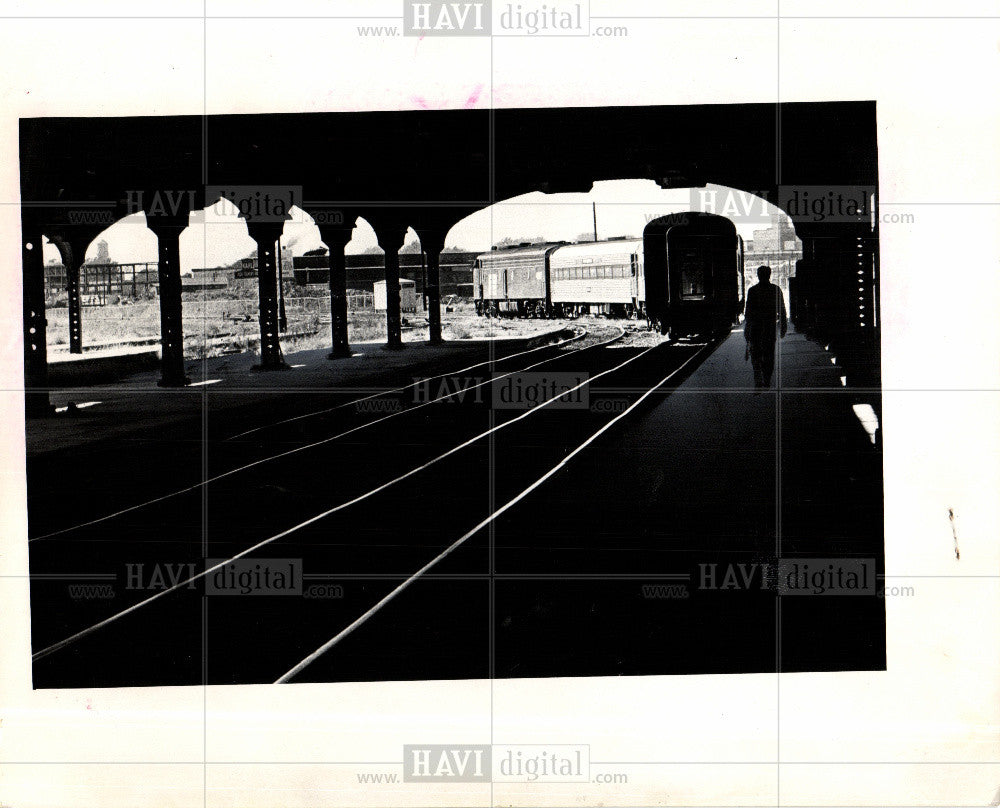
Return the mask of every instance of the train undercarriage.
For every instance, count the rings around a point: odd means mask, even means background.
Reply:
[[[644,301],[633,301],[629,303],[570,303],[564,302],[548,304],[544,301],[536,300],[475,300],[476,315],[490,317],[560,319],[573,319],[580,316],[601,316],[613,319],[641,319],[646,317]]]

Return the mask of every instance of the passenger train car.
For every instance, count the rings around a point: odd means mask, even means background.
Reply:
[[[710,214],[688,213],[655,220],[648,225],[642,239],[624,238],[582,243],[546,243],[491,250],[476,257],[473,272],[474,299],[478,315],[496,316],[573,317],[582,314],[599,314],[616,317],[646,317],[652,327],[672,335],[720,333],[737,320],[743,297],[742,275],[743,265],[742,241],[730,220]]]
[[[559,247],[549,255],[549,266],[552,310],[565,317],[584,313],[628,317],[643,316],[645,304],[642,239],[620,239],[601,242],[573,244]]]
[[[742,310],[743,253],[741,240],[732,221],[719,215],[692,212],[679,217],[664,217],[651,221],[644,230],[644,260],[648,302],[647,313],[650,324],[664,334],[676,337],[692,334],[716,336],[729,332]]]

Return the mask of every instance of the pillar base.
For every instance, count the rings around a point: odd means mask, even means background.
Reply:
[[[403,350],[405,346],[402,342],[398,343],[387,343],[382,346],[382,350],[393,351]]]
[[[429,337],[427,344],[432,346],[436,346],[443,345],[445,341],[442,337]]]
[[[328,360],[333,360],[349,358],[353,355],[350,349],[344,350],[335,350],[328,354],[327,357]]]
[[[163,388],[168,388],[185,387],[191,384],[190,378],[183,376],[181,377],[161,377],[157,382],[157,386]]]

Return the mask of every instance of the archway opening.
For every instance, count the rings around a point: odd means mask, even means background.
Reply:
[[[480,249],[473,268],[471,294],[463,299],[480,315],[516,318],[575,318],[581,316],[646,319],[644,232],[650,223],[664,218],[711,214],[730,220],[740,255],[745,254],[746,267],[765,263],[773,267],[773,279],[788,300],[790,279],[801,256],[801,243],[788,216],[761,196],[725,186],[709,184],[702,187],[664,188],[652,180],[623,179],[594,181],[589,191],[554,193],[534,191],[495,204],[467,216],[449,230],[446,245],[472,245]],[[748,283],[739,273],[737,299],[742,302]]]

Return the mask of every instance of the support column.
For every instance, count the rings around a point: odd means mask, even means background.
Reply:
[[[332,352],[328,355],[329,359],[347,358],[351,356],[348,334],[348,317],[345,246],[352,238],[354,226],[334,225],[318,225],[321,237],[329,250],[329,285],[331,304]]]
[[[161,330],[161,378],[157,385],[163,387],[182,387],[190,383],[184,371],[182,307],[182,289],[179,244],[180,233],[187,227],[187,216],[180,220],[166,221],[157,217],[147,217],[148,226],[158,238],[158,271]]]
[[[260,354],[262,360],[255,370],[279,370],[287,368],[282,356],[279,337],[277,284],[277,268],[275,244],[283,229],[284,222],[247,222],[249,236],[257,243],[258,253],[258,270],[259,316],[261,336]]]
[[[74,258],[71,264],[66,266],[67,284],[67,296],[69,327],[69,345],[71,354],[82,354],[82,310],[80,290],[80,276],[82,260],[78,263]]]
[[[444,235],[441,231],[421,229],[417,231],[423,249],[427,259],[427,275],[426,288],[429,329],[429,344],[434,345],[442,343],[440,297],[440,254],[444,245]]]
[[[43,245],[42,229],[23,222],[22,227],[23,326],[24,348],[25,417],[42,417],[51,413],[47,388],[47,364]]]
[[[391,350],[397,350],[403,347],[401,335],[400,280],[398,252],[404,242],[407,226],[394,224],[375,228],[379,245],[385,253],[387,342],[385,348]]]
[[[71,240],[61,234],[52,238],[58,249],[66,272],[67,303],[68,309],[69,349],[71,354],[82,354],[82,308],[80,284],[80,276],[89,240],[78,238]]]

